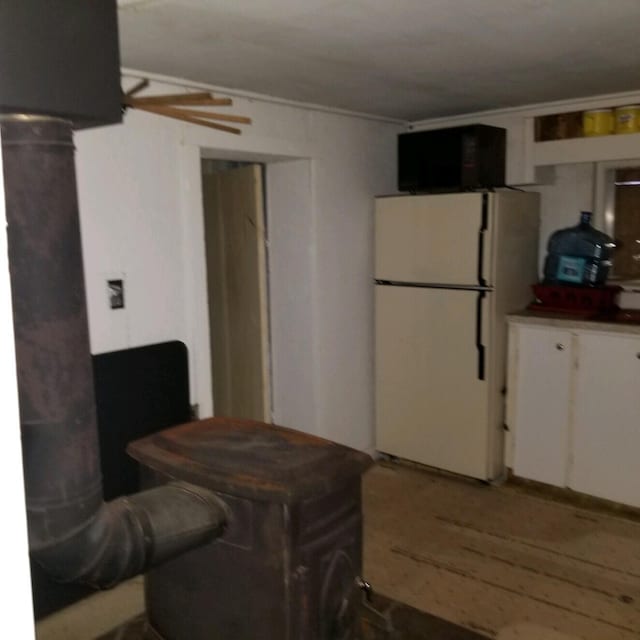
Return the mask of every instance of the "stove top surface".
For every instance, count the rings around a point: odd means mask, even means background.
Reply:
[[[371,456],[339,444],[298,431],[257,421],[223,418],[211,418],[181,425],[152,435],[130,444],[127,451],[141,463],[151,468],[214,490],[255,499],[274,500],[291,503],[329,493],[350,479],[360,475],[372,464]]]

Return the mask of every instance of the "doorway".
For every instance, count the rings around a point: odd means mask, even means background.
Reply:
[[[209,320],[213,401],[214,415],[242,418],[271,422],[271,386],[266,254],[266,228],[265,219],[263,165],[203,159],[201,163]]]

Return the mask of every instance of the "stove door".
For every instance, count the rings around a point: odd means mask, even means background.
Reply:
[[[349,555],[342,549],[333,554],[322,588],[322,592],[320,604],[321,640],[351,640],[357,637],[356,630],[358,619],[358,608],[361,598],[361,592],[357,585],[357,572]]]
[[[303,638],[307,640],[354,640],[360,637],[359,619],[362,594],[358,581],[362,566],[362,522],[360,484],[359,479],[336,492],[302,504],[300,508],[292,513],[293,530],[298,532],[293,576],[294,594],[292,601],[292,639]]]

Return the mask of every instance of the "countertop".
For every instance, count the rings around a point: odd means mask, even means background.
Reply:
[[[612,333],[640,334],[640,310],[634,309],[621,309],[617,311],[597,316],[587,317],[569,313],[543,311],[532,309],[527,309],[507,316],[507,320],[512,323],[547,326],[594,331],[604,331]]]

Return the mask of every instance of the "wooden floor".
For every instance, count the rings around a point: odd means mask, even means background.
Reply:
[[[486,636],[481,635],[400,603],[389,600],[376,593],[371,604],[362,603],[357,612],[358,619],[355,624],[355,640],[487,640]],[[103,635],[96,640],[161,640],[151,627],[143,614],[142,614]],[[218,637],[213,629],[210,635],[211,640]],[[260,640],[257,635],[250,640]],[[304,638],[296,638],[296,640],[307,640]]]
[[[365,552],[365,578],[384,596],[486,636],[506,640],[640,640],[640,523],[623,517],[544,499],[519,486],[492,487],[400,463],[383,463],[372,468],[364,478]],[[137,578],[109,591],[100,593],[38,623],[38,640],[88,640],[118,628],[117,640],[125,638],[119,625],[143,613],[142,580]],[[397,635],[404,640],[461,638],[459,632],[433,620],[413,615],[399,625],[428,631]]]
[[[381,463],[367,473],[364,483],[365,541],[365,578],[384,595],[499,640],[638,640],[640,636],[640,523],[612,514],[593,511],[533,495],[521,487],[493,487],[400,463]]]

